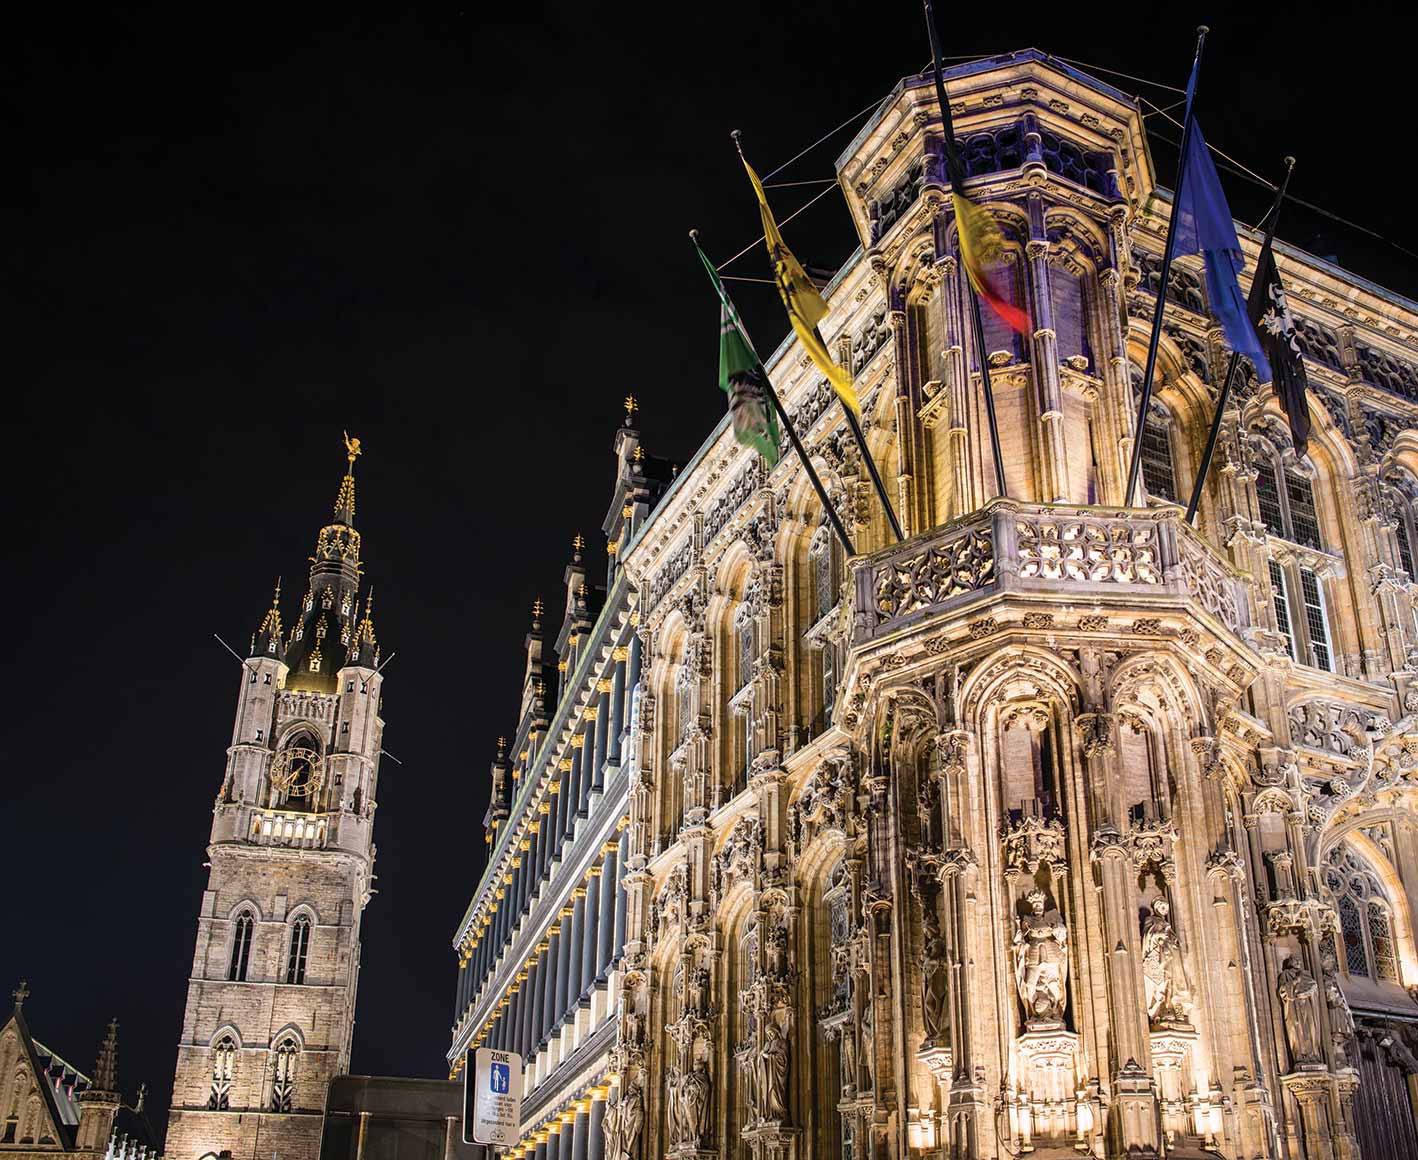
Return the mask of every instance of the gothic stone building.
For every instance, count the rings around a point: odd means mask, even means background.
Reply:
[[[769,472],[720,425],[646,518],[609,526],[617,587],[584,654],[572,653],[560,699],[493,769],[498,795],[516,773],[511,807],[494,817],[492,860],[456,939],[480,972],[462,989],[451,1057],[490,1037],[530,1056],[523,1134],[512,1160],[609,1160],[1202,1155],[1307,1160],[1418,1155],[1414,1124],[1418,756],[1418,306],[1283,244],[1277,250],[1307,360],[1313,428],[1307,457],[1296,456],[1271,386],[1247,377],[1227,414],[1195,528],[1182,519],[1227,356],[1196,263],[1178,261],[1168,296],[1156,406],[1134,432],[1135,389],[1155,307],[1169,193],[1156,187],[1137,100],[1030,50],[951,69],[948,84],[973,191],[1006,231],[1005,282],[1036,328],[1021,338],[986,318],[984,349],[973,342],[929,76],[903,80],[847,148],[836,166],[862,245],[827,287],[826,338],[855,376],[868,440],[908,535],[891,535],[830,392],[796,341],[785,341],[767,366],[849,527],[858,554],[846,559],[792,456]],[[584,818],[564,819],[598,742],[608,659],[637,645],[633,721]],[[610,946],[614,1026],[596,1023],[601,952],[578,967],[563,934],[612,866],[625,892]],[[1003,434],[1007,497],[997,494],[979,383],[987,359]],[[1135,507],[1122,506],[1133,437],[1143,440],[1144,485]],[[590,1038],[576,1005],[591,978]],[[1250,270],[1259,240],[1242,231]]]
[[[0,1026],[0,1156],[7,1160],[57,1160],[71,1157],[77,1160],[160,1160],[161,1153],[144,1108],[146,1085],[140,1085],[134,1103],[125,1103],[119,1088],[117,1062],[117,1021],[111,1022],[99,1052],[92,1077],[79,1071],[46,1045],[32,1037],[23,1008],[30,991],[23,982],[14,993],[14,1008],[8,1020]]]
[[[172,1160],[197,1160],[209,1153],[241,1160],[314,1160],[319,1155],[322,1111],[330,1078],[348,1071],[359,965],[360,919],[370,895],[374,850],[372,836],[382,731],[379,657],[372,617],[372,593],[361,600],[360,534],[354,527],[356,442],[351,440],[348,471],[340,484],[333,520],[318,533],[308,584],[289,634],[284,633],[278,591],[240,669],[235,722],[207,849],[211,873],[203,897],[176,1069],[166,1148]]]

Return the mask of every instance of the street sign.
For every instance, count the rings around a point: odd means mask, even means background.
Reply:
[[[464,1070],[464,1142],[507,1147],[517,1142],[520,1133],[523,1066],[520,1054],[484,1047],[469,1051]]]

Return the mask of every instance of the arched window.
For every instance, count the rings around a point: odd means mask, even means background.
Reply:
[[[1400,981],[1391,914],[1377,877],[1346,843],[1341,843],[1327,857],[1324,872],[1325,886],[1334,902],[1339,918],[1339,931],[1343,946],[1342,962],[1348,977],[1371,978],[1381,982],[1396,983]]]
[[[1177,490],[1170,438],[1170,417],[1166,409],[1154,403],[1149,409],[1144,422],[1142,434],[1141,467],[1144,484],[1149,495],[1172,502],[1177,502]]]
[[[1305,562],[1304,554],[1286,555],[1291,557],[1282,564],[1272,559],[1268,566],[1278,630],[1286,638],[1290,656],[1298,662],[1332,672],[1336,670],[1324,581],[1319,573]],[[1282,468],[1272,446],[1258,439],[1252,444],[1256,463],[1256,497],[1260,517],[1270,536],[1323,553],[1314,492],[1310,480],[1293,468]]]
[[[682,663],[676,676],[675,692],[677,743],[683,743],[688,735],[692,710],[692,704],[689,673],[686,664]]]
[[[1418,484],[1407,477],[1394,474],[1382,487],[1382,496],[1385,513],[1393,524],[1399,565],[1407,575],[1408,583],[1418,584],[1418,571],[1415,567],[1415,562],[1418,558]]]
[[[254,919],[249,911],[243,911],[237,918],[234,923],[231,953],[229,962],[228,981],[246,981],[254,932]]]
[[[814,589],[814,620],[820,620],[837,605],[837,590],[835,560],[835,548],[829,539],[812,554]]]
[[[1274,461],[1267,449],[1258,451],[1256,490],[1261,519],[1271,535],[1317,550],[1322,550],[1313,486],[1306,477],[1293,469],[1278,471]]]
[[[299,1052],[299,1045],[293,1037],[286,1037],[272,1050],[272,1071],[273,1081],[270,1108],[272,1112],[290,1112],[293,1108],[296,1065]]]
[[[286,979],[287,984],[299,985],[304,983],[312,926],[310,919],[302,914],[293,924],[291,931]]]
[[[735,619],[735,628],[737,640],[737,688],[742,689],[747,685],[752,676],[754,657],[754,620],[745,605]]]
[[[210,1096],[207,1105],[210,1110],[228,1110],[230,1106],[230,1098],[234,1077],[235,1062],[237,1053],[236,1043],[231,1035],[227,1033],[213,1046],[213,1065]]]

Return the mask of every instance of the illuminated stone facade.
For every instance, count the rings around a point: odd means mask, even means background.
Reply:
[[[370,595],[361,599],[360,537],[354,526],[354,441],[331,523],[319,532],[307,590],[288,634],[283,630],[278,593],[241,666],[236,719],[208,845],[209,881],[202,903],[169,1117],[166,1154],[176,1160],[229,1155],[236,1160],[314,1160],[319,1155],[322,1114],[330,1078],[348,1072],[359,964],[360,919],[370,895],[374,850],[372,837],[382,733],[381,685]]]
[[[596,647],[640,645],[634,731],[592,817],[605,817],[507,955],[500,937],[460,1010],[450,1057],[498,1032],[576,886],[613,833],[626,917],[612,993],[620,1017],[591,1054],[534,1055],[520,1156],[552,1160],[1057,1155],[1305,1158],[1412,1155],[1418,973],[1411,905],[1418,883],[1418,585],[1414,584],[1418,482],[1418,306],[1282,244],[1278,255],[1307,356],[1314,424],[1308,458],[1297,460],[1272,390],[1246,376],[1229,410],[1195,530],[1182,517],[1227,358],[1194,261],[1175,265],[1138,506],[1122,507],[1168,200],[1156,191],[1137,103],[1109,86],[1029,51],[950,70],[948,85],[973,191],[1003,225],[1008,245],[1002,279],[1038,329],[1020,339],[987,318],[984,351],[972,343],[928,76],[901,83],[837,161],[862,246],[828,286],[827,341],[855,376],[868,438],[908,537],[895,543],[828,388],[795,341],[784,342],[767,366],[846,521],[858,554],[847,559],[791,454],[770,472],[720,425],[646,520],[613,535],[639,626]],[[517,743],[515,826],[563,774],[596,673],[578,669],[541,744]],[[458,935],[462,946],[501,915],[524,846],[499,827],[492,862]],[[1009,498],[997,496],[977,371],[982,354],[992,366]]]

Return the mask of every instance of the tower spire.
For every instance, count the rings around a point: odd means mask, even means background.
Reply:
[[[334,516],[336,521],[352,528],[354,524],[355,504],[355,487],[353,473],[356,458],[363,453],[359,438],[352,438],[346,430],[343,435],[347,453],[347,470],[341,482],[335,505]]]
[[[113,1092],[118,1090],[117,1069],[117,1046],[118,1022],[115,1017],[109,1023],[106,1037],[100,1048],[93,1076],[93,1089],[97,1091]]]
[[[281,659],[284,655],[284,643],[282,639],[282,620],[280,608],[281,588],[281,578],[277,577],[272,602],[251,642],[251,656],[269,655]]]
[[[363,614],[356,629],[349,651],[349,663],[366,668],[378,668],[379,654],[373,621],[374,589],[372,584],[364,604]]]

